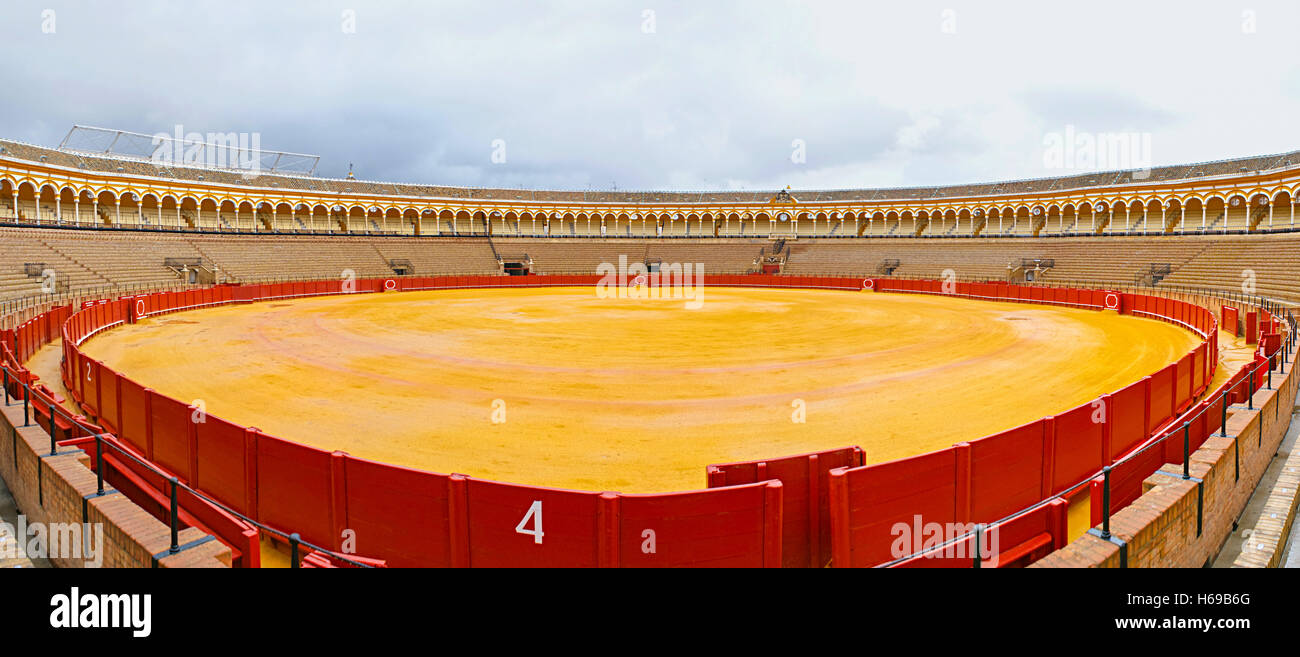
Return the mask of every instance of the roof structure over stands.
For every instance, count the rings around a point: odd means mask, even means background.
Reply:
[[[173,164],[160,167],[157,163],[122,155],[111,148],[94,153],[88,150],[54,149],[0,138],[0,159],[17,159],[82,170],[135,174],[175,180],[242,186],[290,188],[308,192],[363,195],[536,202],[670,204],[767,203],[781,190],[729,191],[622,191],[536,190],[442,186],[436,185],[319,178],[263,168],[258,179],[251,179],[246,172]],[[824,190],[794,190],[801,203],[937,201],[960,198],[1014,196],[1129,185],[1187,181],[1224,176],[1253,174],[1300,167],[1300,150],[1285,153],[1153,168],[1148,171],[1134,170],[1084,173],[1061,177],[932,187]],[[140,134],[128,139],[128,143],[137,142]]]
[[[260,171],[311,176],[320,160],[318,156],[260,149],[260,135],[253,133],[231,133],[187,134],[178,126],[175,137],[164,134],[149,135],[127,131],[75,125],[59,145],[59,149],[76,153],[147,161],[161,166]]]

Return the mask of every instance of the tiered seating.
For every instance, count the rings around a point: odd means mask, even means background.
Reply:
[[[402,240],[388,239],[375,241],[377,250],[385,260],[406,259],[412,263],[415,275],[484,275],[500,273],[501,269],[486,240],[478,238],[448,239],[415,238]]]
[[[751,240],[719,242],[695,241],[691,240],[652,242],[647,245],[647,257],[652,260],[657,259],[667,263],[703,263],[705,273],[726,274],[746,273],[755,270],[755,261],[764,248],[770,249],[772,243],[766,240],[757,239]]]
[[[625,256],[629,264],[646,261],[647,253],[647,242],[640,240],[568,240],[546,239],[494,239],[498,252],[516,254],[527,253],[533,260],[533,273],[546,274],[594,274],[601,263],[619,264],[620,256]]]
[[[54,269],[54,282],[56,286],[66,285],[72,288],[92,287],[107,284],[108,280],[47,246],[39,237],[48,232],[13,228],[0,228],[0,279],[0,298],[11,298],[38,294],[42,292],[42,277],[28,277],[24,269],[25,263],[44,263],[44,268]]]
[[[1113,241],[1068,237],[1064,238],[1015,240],[981,239],[936,242],[923,240],[897,239],[854,242],[808,240],[793,244],[784,272],[795,275],[874,275],[881,261],[892,258],[902,261],[896,275],[939,278],[945,270],[952,270],[960,279],[1005,280],[1010,267],[1018,266],[1022,258],[1053,258],[1057,263],[1048,280],[1075,280],[1131,286],[1140,273],[1148,270],[1151,263],[1169,263],[1176,268],[1207,248],[1203,240],[1159,238],[1117,238]]]
[[[1257,295],[1300,302],[1300,260],[1296,254],[1300,252],[1300,237],[1287,235],[1257,236],[1229,235],[1193,239],[1206,247],[1197,257],[1179,267],[1163,281],[1163,285],[1180,285],[1222,288],[1241,291],[1244,283],[1252,282]]]
[[[352,270],[357,277],[373,277],[390,275],[392,271],[372,240],[359,240],[317,237],[263,236],[194,236],[191,241],[207,262],[215,264],[227,275],[243,281],[271,278],[301,278],[340,277],[345,270]]]
[[[86,231],[58,231],[44,237],[43,241],[49,248],[106,280],[121,285],[158,285],[177,282],[176,275],[163,266],[164,259],[170,257],[200,258],[201,254],[185,239],[144,233],[130,233],[114,235],[109,248],[105,248],[104,240],[95,233]]]
[[[334,278],[351,269],[358,277],[392,276],[390,260],[409,260],[416,275],[482,275],[502,272],[493,248],[505,258],[530,258],[534,274],[594,274],[602,263],[661,261],[667,263],[704,263],[706,274],[738,274],[753,271],[759,254],[769,252],[776,244],[765,238],[691,239],[611,239],[443,237],[299,236],[281,234],[239,235],[38,228],[0,228],[0,299],[38,294],[42,280],[23,271],[26,262],[54,269],[59,283],[78,288],[112,285],[158,285],[178,282],[174,273],[162,265],[166,257],[200,258],[206,266],[218,268],[225,279],[252,281],[280,278]],[[901,237],[858,240],[806,237],[790,241],[783,274],[876,276],[883,261],[897,259],[896,276],[938,278],[948,269],[964,280],[1003,280],[1023,259],[1052,258],[1056,264],[1043,280],[1050,282],[1127,286],[1143,280],[1153,264],[1169,264],[1173,272],[1160,285],[1199,286],[1241,291],[1243,282],[1253,283],[1253,294],[1300,302],[1300,234],[1235,234],[1130,236],[1101,239],[1084,237],[936,240]]]

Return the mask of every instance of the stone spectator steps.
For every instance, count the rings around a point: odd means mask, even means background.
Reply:
[[[256,281],[278,278],[334,278],[351,269],[358,277],[391,277],[390,260],[409,260],[417,275],[488,275],[502,272],[486,237],[430,237],[318,236],[278,234],[238,235],[12,228],[0,227],[0,299],[38,295],[42,279],[25,275],[24,263],[40,263],[56,271],[57,280],[75,289],[112,285],[148,285],[177,283],[176,274],[162,265],[166,257],[192,257],[220,270],[224,280]],[[898,276],[940,278],[949,269],[965,280],[1006,280],[1009,264],[1018,264],[1022,258],[1052,258],[1057,262],[1043,282],[1131,285],[1155,263],[1170,263],[1172,272],[1160,286],[1208,287],[1255,294],[1300,303],[1300,234],[1240,235],[1205,235],[1092,238],[1088,237],[936,240],[907,238],[856,240],[802,237],[791,241],[783,274],[873,276],[882,260],[899,259]],[[756,258],[773,244],[763,237],[716,239],[650,238],[594,239],[494,237],[499,253],[531,255],[534,274],[594,274],[602,263],[618,264],[621,255],[629,262],[704,263],[706,274],[744,274],[753,270]]]
[[[124,233],[113,236],[112,248],[104,248],[100,235],[86,231],[51,231],[52,235],[44,236],[43,242],[52,250],[109,283],[124,285],[159,285],[179,282],[176,275],[162,265],[166,257],[203,257],[186,240],[171,238],[161,240],[148,233]]]
[[[451,275],[487,275],[500,273],[500,268],[486,239],[480,238],[413,238],[397,240],[389,239],[375,240],[375,247],[385,260],[405,259],[411,262],[415,270],[415,275],[424,276]]]
[[[49,231],[36,231],[14,228],[0,228],[0,244],[5,245],[0,251],[0,299],[34,295],[42,293],[42,277],[28,277],[23,266],[28,263],[43,263],[44,267],[54,271],[54,284],[58,286],[67,285],[71,288],[93,287],[111,283],[108,279],[81,265],[48,245],[40,238]]]

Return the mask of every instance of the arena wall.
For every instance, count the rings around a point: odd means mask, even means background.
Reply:
[[[1215,373],[1218,312],[1211,303],[1111,291],[984,283],[771,276],[718,276],[707,283],[935,294],[1107,310],[1164,319],[1200,334],[1204,341],[1175,364],[1102,399],[1101,422],[1093,404],[945,450],[864,468],[853,450],[709,468],[707,490],[653,496],[557,490],[418,471],[319,450],[240,427],[148,390],[79,352],[79,345],[95,333],[142,317],[223,304],[318,295],[462,287],[596,285],[597,276],[477,277],[369,279],[215,287],[88,302],[81,309],[57,308],[26,322],[6,338],[5,362],[20,375],[8,385],[31,394],[40,384],[20,368],[18,354],[30,354],[62,330],[65,387],[99,425],[84,417],[59,434],[69,446],[93,447],[92,435],[106,431],[113,448],[105,460],[110,479],[156,517],[166,514],[159,499],[173,476],[180,484],[185,523],[216,535],[230,550],[233,565],[256,566],[258,527],[296,533],[321,549],[343,553],[351,529],[357,554],[395,566],[736,566],[825,565],[828,552],[835,566],[891,564],[889,525],[921,514],[927,521],[991,523],[1009,542],[992,563],[1018,566],[1066,546],[1065,501],[1091,492],[1093,477],[1111,463],[1128,466],[1127,479],[1112,474],[1112,511],[1128,496],[1141,501],[1147,494],[1129,493],[1160,465],[1124,456],[1137,448],[1166,460],[1171,449],[1161,433],[1207,404],[1198,400]],[[968,560],[913,554],[891,566],[969,565]],[[1219,427],[1211,413],[1200,413],[1195,436],[1198,448]],[[1246,422],[1240,409],[1233,407],[1229,427]],[[1240,374],[1229,383],[1238,391],[1245,380]],[[1263,384],[1263,367],[1248,385]],[[1146,444],[1159,437],[1158,450]]]

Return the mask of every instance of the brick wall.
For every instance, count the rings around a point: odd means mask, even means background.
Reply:
[[[119,492],[97,497],[97,477],[88,466],[89,456],[79,449],[63,449],[51,457],[49,435],[37,426],[24,427],[22,401],[4,407],[0,399],[0,473],[11,491],[20,513],[26,516],[28,523],[42,523],[47,526],[58,523],[99,525],[103,533],[102,567],[154,567],[154,556],[164,552],[170,547],[170,528],[136,505]],[[172,555],[163,556],[157,563],[157,567],[230,567],[231,550],[219,541],[212,540]],[[184,545],[201,539],[207,535],[194,527],[179,532],[179,544]],[[86,567],[87,559],[58,557],[49,559],[57,567]]]

